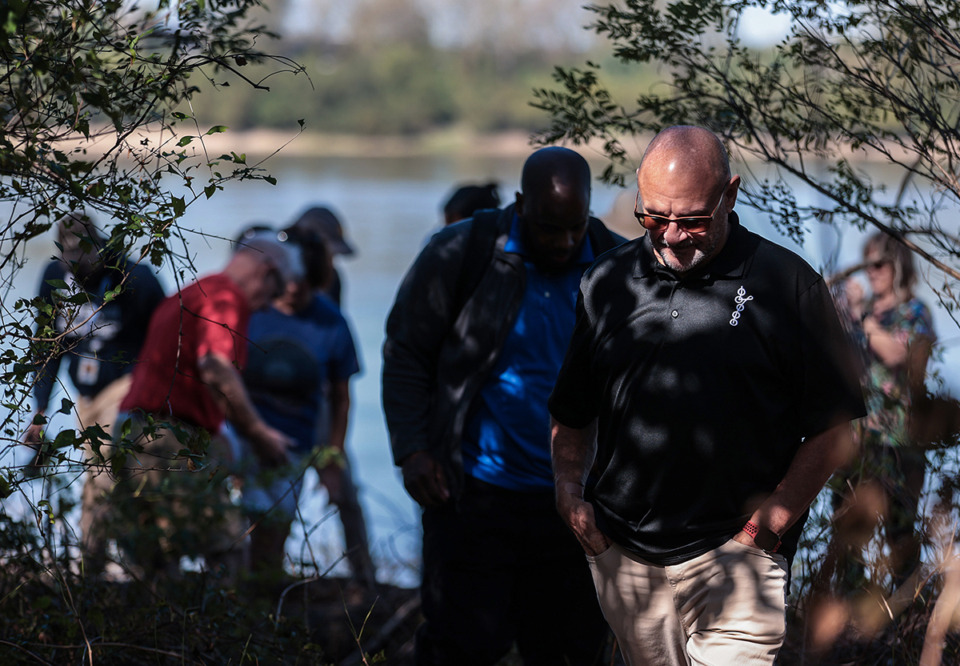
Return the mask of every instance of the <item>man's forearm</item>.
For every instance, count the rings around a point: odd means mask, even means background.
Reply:
[[[328,443],[330,447],[340,451],[345,451],[345,442],[348,425],[349,413],[351,403],[349,385],[347,381],[338,381],[331,384],[330,401],[330,409],[331,419]]]
[[[587,428],[578,429],[565,426],[551,419],[551,453],[553,462],[557,512],[576,537],[588,555],[598,555],[610,547],[610,541],[598,528],[593,506],[583,499],[583,487],[596,453],[596,420]]]
[[[36,407],[36,411],[42,413],[47,409],[53,391],[60,366],[62,357],[58,356],[53,356],[37,366],[32,389],[32,394]]]
[[[551,453],[555,484],[558,492],[566,492],[574,494],[568,484],[582,488],[596,453],[596,432],[595,423],[590,427],[581,429],[571,428],[551,419]]]
[[[849,423],[843,423],[806,440],[798,450],[784,478],[770,496],[757,508],[751,519],[757,525],[771,530],[780,535],[784,534],[804,513],[819,493],[833,472],[851,459],[854,449],[851,427]]]
[[[258,439],[264,424],[251,401],[240,374],[229,360],[217,354],[210,353],[200,359],[198,363],[201,378],[208,387],[229,421],[243,435],[252,440]]]

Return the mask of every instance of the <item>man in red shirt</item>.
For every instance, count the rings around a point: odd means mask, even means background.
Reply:
[[[208,566],[223,564],[232,569],[240,560],[238,520],[226,492],[226,471],[217,465],[225,447],[218,445],[217,435],[226,417],[248,439],[264,466],[283,464],[292,441],[285,435],[265,423],[252,405],[239,372],[246,361],[248,321],[252,312],[268,304],[289,281],[298,279],[304,270],[296,247],[265,234],[242,242],[223,271],[200,279],[164,300],[154,312],[138,364],[133,372],[131,388],[120,408],[132,416],[117,442],[113,469],[123,468],[122,478],[112,497],[117,513],[136,521],[136,530],[117,530],[118,543],[146,573],[168,569],[175,572],[181,556],[204,556]]]

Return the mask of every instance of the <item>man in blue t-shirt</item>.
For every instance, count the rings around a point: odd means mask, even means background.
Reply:
[[[304,472],[309,465],[314,467],[333,504],[337,505],[343,525],[347,558],[356,580],[367,587],[375,582],[375,571],[369,551],[366,527],[345,450],[350,403],[349,380],[361,370],[351,330],[337,305],[315,289],[323,277],[317,268],[327,266],[321,255],[327,251],[321,239],[289,230],[287,234],[303,248],[306,274],[303,280],[289,284],[286,292],[268,308],[252,314],[249,329],[249,353],[244,379],[254,405],[267,423],[294,439],[295,447],[288,452],[292,463],[280,469],[264,469],[248,474],[243,492],[243,505],[257,524],[251,534],[251,567],[258,572],[281,572],[285,542],[295,516]]]
[[[569,149],[553,147],[538,150],[526,161],[515,203],[502,210],[478,212],[472,219],[445,228],[432,237],[404,279],[387,322],[383,376],[383,402],[396,464],[401,467],[406,489],[424,509],[422,608],[425,621],[417,632],[416,657],[417,664],[495,664],[515,643],[526,664],[594,664],[601,656],[606,631],[583,554],[556,514],[550,456],[548,399],[574,325],[577,288],[582,273],[598,255],[621,241],[590,215],[590,170],[584,158]]]

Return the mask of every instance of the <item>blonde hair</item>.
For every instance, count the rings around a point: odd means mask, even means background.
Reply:
[[[877,232],[868,238],[864,247],[864,258],[871,254],[879,255],[880,259],[890,263],[894,272],[894,292],[900,302],[904,302],[912,297],[912,291],[917,279],[913,256],[913,252],[905,245],[892,236],[883,232]]]

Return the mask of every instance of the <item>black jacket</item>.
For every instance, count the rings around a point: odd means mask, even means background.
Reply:
[[[522,256],[504,251],[514,214],[513,205],[444,228],[433,237],[404,277],[386,324],[386,339],[383,350],[382,398],[395,464],[400,465],[406,457],[418,451],[430,451],[445,467],[453,496],[458,497],[463,475],[460,441],[471,403],[485,382],[515,321],[526,288],[526,274]],[[600,220],[590,217],[588,235],[596,256],[618,245],[624,240],[607,229]],[[478,280],[463,274],[475,253],[491,253],[490,248],[468,246],[481,244],[484,237],[495,238],[490,259]],[[484,233],[471,228],[475,225],[496,225],[495,233]],[[463,294],[464,285],[470,285],[469,293]]]
[[[54,323],[58,332],[65,334],[63,341],[51,349],[38,349],[37,375],[33,393],[39,411],[46,409],[58,374],[62,357],[66,357],[70,377],[80,396],[94,397],[112,382],[131,371],[144,341],[152,313],[165,296],[162,287],[148,263],[137,264],[124,257],[104,257],[104,268],[89,280],[86,305],[80,306],[65,301],[53,284],[63,282],[68,274],[64,261],[54,260],[47,265],[39,289],[39,297],[53,307],[57,317]],[[124,288],[113,298],[105,300],[105,295],[117,289],[122,283]]]

